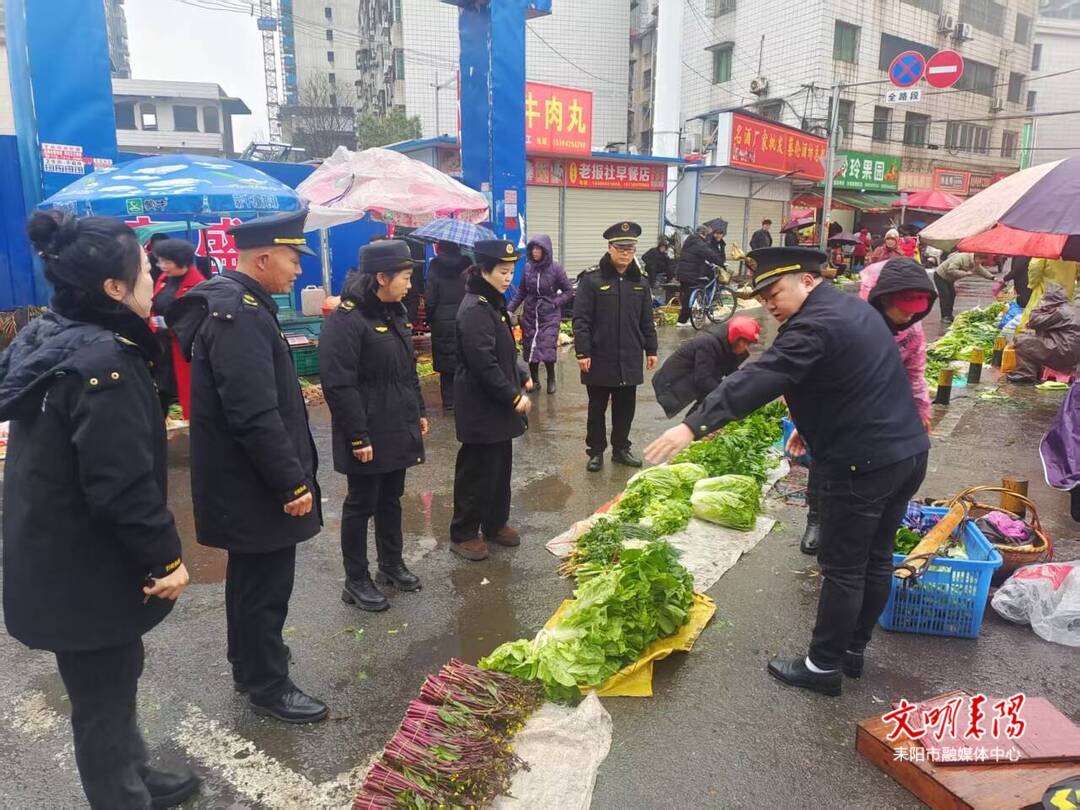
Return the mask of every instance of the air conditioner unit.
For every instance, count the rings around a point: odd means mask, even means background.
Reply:
[[[999,112],[1004,109],[1005,101],[1004,97],[993,97],[991,105],[991,112]]]
[[[769,80],[765,77],[757,77],[752,79],[749,86],[751,93],[761,96],[767,94],[769,89]]]
[[[939,15],[938,26],[938,31],[942,33],[950,33],[955,31],[956,27],[956,19],[954,15],[946,14]]]
[[[969,23],[960,23],[955,26],[954,35],[954,39],[958,41],[965,41],[973,39],[973,26]]]

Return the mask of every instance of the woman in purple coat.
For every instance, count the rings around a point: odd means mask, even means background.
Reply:
[[[527,244],[528,259],[521,285],[508,306],[508,311],[515,312],[524,304],[520,317],[523,336],[522,353],[529,366],[535,391],[539,391],[539,364],[544,363],[547,370],[547,393],[556,393],[555,365],[562,308],[573,299],[573,288],[561,264],[553,261],[551,239],[546,235],[538,235]]]

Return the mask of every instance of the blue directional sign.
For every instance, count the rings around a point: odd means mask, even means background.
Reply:
[[[920,52],[910,50],[901,53],[891,62],[889,69],[889,78],[894,85],[901,88],[908,88],[920,81],[926,71],[926,59]]]

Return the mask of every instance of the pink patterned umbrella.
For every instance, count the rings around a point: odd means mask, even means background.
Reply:
[[[298,195],[310,205],[305,230],[314,230],[357,220],[368,214],[380,221],[405,227],[419,227],[439,218],[452,217],[475,223],[489,220],[488,202],[485,196],[432,167],[392,150],[372,148],[357,153],[340,147],[297,188]]]

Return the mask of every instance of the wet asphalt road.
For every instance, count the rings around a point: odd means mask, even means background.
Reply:
[[[184,755],[176,741],[192,711],[251,743],[315,786],[365,764],[390,736],[426,675],[454,655],[472,662],[502,642],[534,633],[571,590],[542,544],[619,492],[632,471],[608,464],[599,475],[584,472],[585,395],[569,352],[558,365],[559,393],[536,395],[530,430],[515,446],[513,521],[526,539],[517,550],[496,549],[486,563],[468,564],[447,552],[454,452],[453,422],[439,409],[437,379],[423,383],[432,423],[426,466],[409,470],[404,505],[407,560],[425,584],[420,594],[390,594],[392,608],[383,614],[365,614],[342,604],[338,531],[345,479],[329,470],[329,416],[325,406],[312,409],[312,426],[326,469],[321,473],[327,527],[319,537],[301,546],[286,637],[294,652],[293,678],[301,687],[327,700],[332,719],[316,727],[286,727],[254,716],[232,690],[224,655],[223,554],[194,543],[185,439],[171,445],[171,502],[181,528],[193,583],[169,619],[147,637],[147,665],[140,693],[140,719],[152,750],[167,761]],[[1027,628],[1005,624],[988,607],[981,637],[974,641],[879,632],[869,651],[867,675],[834,701],[783,687],[765,675],[764,664],[776,652],[801,654],[809,636],[820,584],[812,561],[797,551],[805,510],[773,498],[767,507],[783,524],[710,589],[719,611],[689,656],[675,656],[657,667],[654,698],[605,700],[614,721],[613,747],[599,774],[592,807],[755,807],[786,801],[829,807],[918,807],[920,803],[854,752],[855,722],[903,696],[915,701],[957,688],[1002,695],[1021,690],[1047,696],[1076,721],[1080,719],[1074,651],[1041,641]],[[993,483],[1008,473],[1028,477],[1047,530],[1060,541],[1058,559],[1080,558],[1067,497],[1042,485],[1036,445],[1063,396],[1005,387],[1017,403],[988,403],[958,391],[954,406],[938,409],[930,471],[920,495],[945,496],[974,483]],[[25,649],[0,631],[0,808],[81,807],[83,802],[72,758],[65,697],[52,657]],[[224,764],[206,771],[204,794],[188,807],[260,807],[256,795],[281,795],[280,773],[268,770],[264,784],[238,792],[223,778]],[[668,425],[647,386],[641,389],[633,435],[638,450]],[[962,284],[958,310],[988,299],[989,283]],[[686,331],[662,329],[661,354],[666,356]],[[931,337],[938,333],[935,313],[926,326]]]

